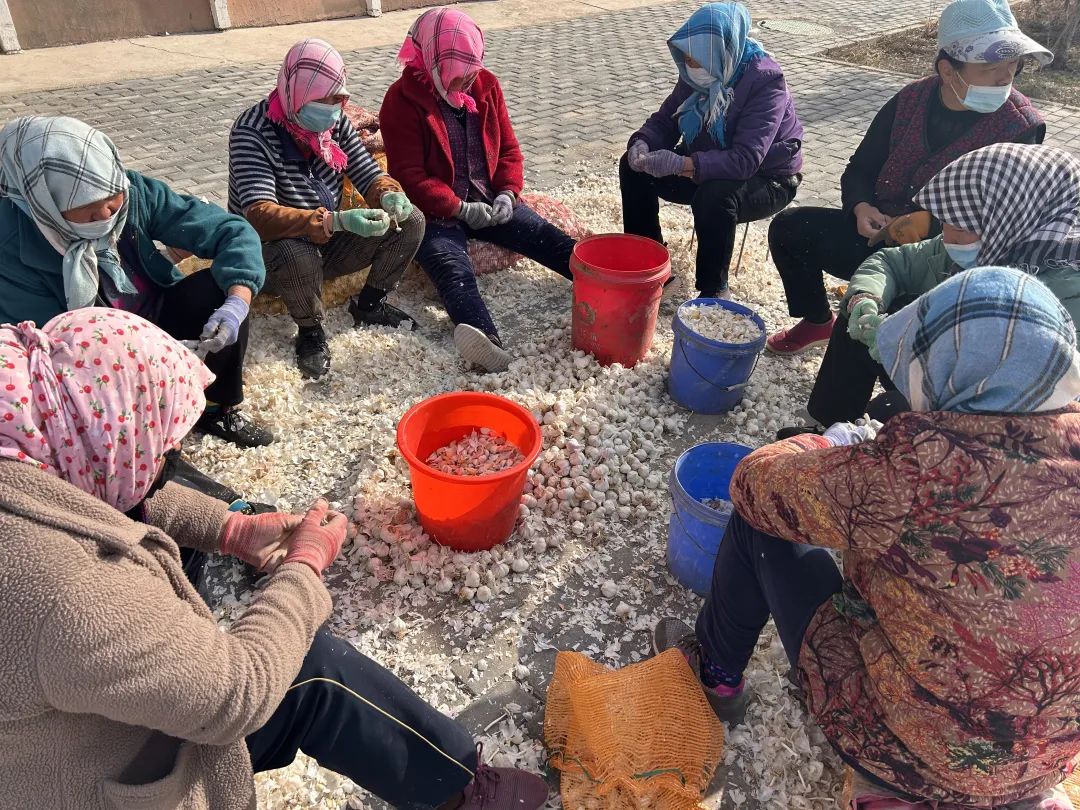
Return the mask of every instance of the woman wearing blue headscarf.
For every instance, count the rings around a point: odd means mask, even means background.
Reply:
[[[660,199],[691,206],[699,242],[695,286],[703,297],[726,296],[737,224],[766,218],[785,208],[794,197],[801,178],[803,130],[779,65],[748,35],[752,18],[742,3],[709,3],[700,8],[667,42],[680,77],[665,102],[632,137],[619,167],[625,232],[663,241],[658,215]]]

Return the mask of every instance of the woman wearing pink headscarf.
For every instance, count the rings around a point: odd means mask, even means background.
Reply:
[[[0,327],[0,668],[5,673],[0,688],[0,790],[5,806],[43,808],[247,810],[255,807],[253,771],[283,767],[301,750],[396,806],[535,810],[548,795],[542,779],[520,772],[483,766],[465,729],[424,703],[393,675],[320,628],[332,609],[321,575],[341,550],[347,520],[319,500],[306,516],[229,514],[224,503],[168,482],[168,461],[204,407],[203,388],[213,377],[193,354],[154,325],[121,310],[86,308],[61,314],[39,329],[31,323]],[[245,614],[223,633],[181,568],[178,544],[235,556],[269,574],[268,581]]]
[[[513,357],[505,348],[479,291],[467,249],[467,239],[487,241],[519,253],[569,279],[569,263],[575,240],[518,200],[523,186],[523,159],[497,78],[483,66],[484,37],[476,23],[457,9],[439,8],[422,13],[410,30],[398,56],[404,72],[385,95],[380,117],[390,169],[427,218],[427,231],[416,258],[434,283],[455,327],[454,340],[462,358],[488,371],[505,371]]]
[[[323,324],[325,315],[321,297],[323,281],[371,267],[364,288],[348,304],[355,326],[416,327],[414,319],[385,301],[410,265],[424,232],[424,220],[398,185],[369,154],[342,108],[349,97],[344,60],[328,42],[306,38],[290,48],[280,69],[276,88],[264,99],[240,115],[232,127],[229,145],[229,211],[245,216],[262,238],[267,272],[266,291],[279,295],[299,327],[295,345],[298,367],[305,376],[318,379],[330,370],[331,357]],[[373,208],[340,211],[345,176]]]

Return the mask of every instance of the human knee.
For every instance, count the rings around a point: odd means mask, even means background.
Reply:
[[[717,180],[707,182],[700,185],[691,203],[691,208],[696,218],[701,217],[714,224],[717,220],[736,222],[738,217],[738,189],[741,184],[729,181]]]
[[[401,230],[399,236],[403,242],[407,243],[411,246],[418,247],[421,243],[424,237],[426,230],[426,219],[423,213],[415,207],[409,217],[398,223]]]
[[[318,247],[309,241],[300,239],[283,239],[268,244],[264,249],[264,255],[269,281],[275,276],[296,279],[318,276],[322,269],[323,259]]]

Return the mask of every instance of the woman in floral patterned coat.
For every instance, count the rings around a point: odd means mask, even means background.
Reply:
[[[914,411],[895,416],[878,432],[840,422],[822,436],[801,435],[757,450],[741,463],[730,486],[735,513],[716,558],[711,593],[693,634],[684,623],[664,620],[654,638],[658,650],[679,646],[699,673],[707,696],[720,716],[735,720],[746,695],[741,674],[770,615],[802,684],[807,709],[859,779],[853,808],[1002,807],[1071,808],[1054,790],[1080,752],[1080,408],[1080,365],[1073,322],[1053,294],[1032,276],[1011,269],[981,268],[954,276],[883,322],[876,338],[882,361]],[[826,549],[844,551],[842,576]]]

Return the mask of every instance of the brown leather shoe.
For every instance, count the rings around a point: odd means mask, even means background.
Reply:
[[[523,770],[511,768],[495,768],[483,764],[482,747],[478,746],[478,764],[473,781],[463,790],[463,800],[458,810],[537,810],[544,805],[548,796],[548,785],[541,777]]]

